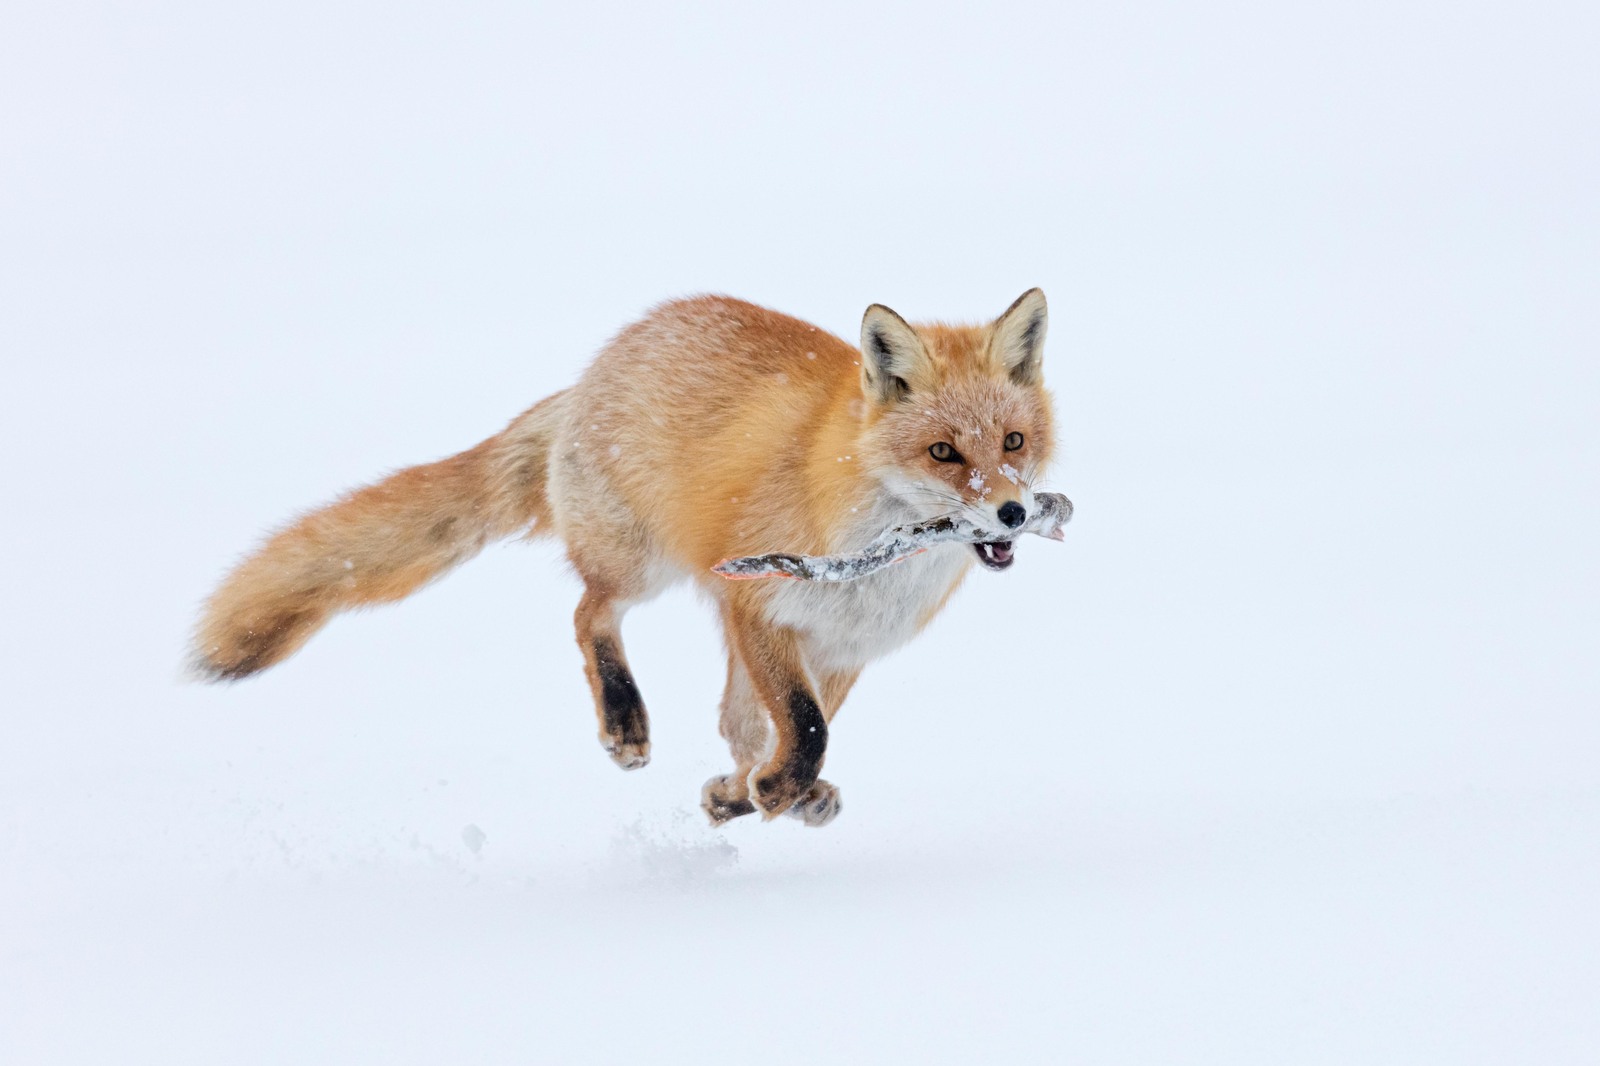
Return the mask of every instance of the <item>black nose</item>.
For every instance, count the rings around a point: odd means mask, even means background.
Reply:
[[[1014,529],[1021,525],[1026,519],[1026,510],[1021,504],[1015,501],[1009,501],[999,508],[997,514],[999,519],[1006,527]]]

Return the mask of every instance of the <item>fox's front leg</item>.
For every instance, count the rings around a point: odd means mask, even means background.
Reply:
[[[770,758],[752,770],[749,779],[751,800],[767,819],[786,811],[809,793],[817,781],[826,752],[828,727],[816,697],[803,681],[788,678],[782,693],[767,697],[764,701],[771,716],[777,743]]]
[[[730,634],[726,639],[729,648],[727,681],[720,707],[719,731],[729,746],[735,765],[732,773],[716,776],[706,782],[702,791],[702,806],[714,826],[754,812],[755,808],[749,797],[748,776],[755,765],[763,759],[768,743],[768,717],[757,696]]]
[[[839,787],[819,778],[811,787],[787,812],[810,826],[818,827],[829,823],[843,810]],[[858,668],[849,671],[823,673],[818,677],[817,690],[823,704],[824,717],[830,725],[848,693],[861,673]]]
[[[826,752],[828,729],[822,706],[805,671],[794,631],[772,625],[765,617],[755,596],[736,596],[725,606],[724,619],[731,654],[737,656],[758,705],[766,712],[768,732],[763,760],[747,772],[749,802],[768,820],[785,811],[804,795],[816,781]]]
[[[751,798],[750,778],[756,766],[770,761],[767,754],[774,744],[771,716],[759,696],[735,644],[729,616],[723,618],[729,627],[728,644],[730,649],[727,682],[720,708],[719,732],[728,743],[735,762],[735,771],[709,779],[702,790],[702,806],[714,826],[756,811]],[[839,788],[819,778],[786,812],[813,827],[829,824],[842,809]],[[823,672],[816,677],[816,691],[821,700],[824,718],[830,723],[860,673],[859,669],[845,672]]]

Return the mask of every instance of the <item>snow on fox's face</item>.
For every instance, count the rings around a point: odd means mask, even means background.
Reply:
[[[921,402],[913,397],[881,417],[874,432],[898,486],[910,491],[913,504],[927,499],[926,518],[963,508],[978,524],[995,528],[998,510],[1013,501],[1031,511],[1031,484],[1049,458],[1053,443],[1047,401],[1040,390],[1026,390],[1004,382],[970,381],[958,383]]]
[[[885,307],[870,308],[863,325],[863,387],[868,399],[867,462],[891,492],[903,499],[923,518],[957,513],[998,534],[1023,522],[1033,509],[1031,483],[1049,460],[1053,444],[1049,396],[1043,387],[1041,365],[1045,315],[1043,294],[1032,289],[991,325],[975,327],[911,326]],[[998,539],[978,549],[979,558],[997,570],[1010,563],[1010,542]]]

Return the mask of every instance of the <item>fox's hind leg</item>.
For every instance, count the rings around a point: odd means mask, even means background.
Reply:
[[[586,536],[576,544],[569,540],[569,558],[586,585],[575,614],[576,638],[581,650],[599,724],[599,742],[624,771],[644,767],[650,758],[649,721],[642,698],[627,661],[619,628],[627,608],[655,596],[670,578],[657,563],[646,539],[635,529],[605,520],[619,516],[592,513],[585,516]]]
[[[628,771],[647,765],[650,755],[649,723],[644,703],[627,662],[620,631],[623,616],[629,607],[652,598],[674,579],[638,517],[620,502],[620,495],[608,485],[604,456],[609,453],[570,439],[570,433],[562,433],[554,444],[549,471],[549,493],[558,533],[566,543],[568,558],[586,586],[575,614],[575,628],[595,706],[601,744],[619,766]]]
[[[594,697],[601,744],[623,770],[637,769],[647,764],[650,756],[649,722],[640,692],[627,663],[620,635],[621,616],[626,606],[605,584],[588,583],[575,615],[577,640],[584,656],[585,670]]]

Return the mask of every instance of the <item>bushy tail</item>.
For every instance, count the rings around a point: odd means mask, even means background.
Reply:
[[[534,536],[547,531],[551,520],[546,489],[548,459],[564,393],[557,393],[518,417],[501,433],[458,455],[398,472],[307,515],[275,535],[231,573],[207,603],[194,637],[193,668],[206,680],[238,680],[286,659],[338,611],[401,599],[478,553],[486,543],[524,531]]]

